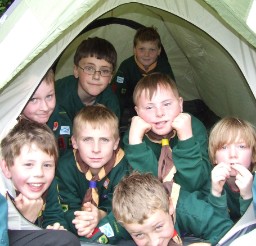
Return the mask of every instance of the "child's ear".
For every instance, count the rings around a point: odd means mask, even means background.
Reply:
[[[2,171],[4,174],[6,178],[10,179],[12,176],[7,164],[5,160],[2,160],[1,163],[1,167]]]
[[[169,214],[172,215],[174,214],[174,208],[171,197],[169,197]]]
[[[72,145],[74,149],[78,149],[77,143],[75,138],[73,134],[71,138]]]
[[[78,69],[79,69],[75,64],[73,68],[74,77],[76,78],[80,77],[78,75]]]
[[[114,146],[114,150],[116,150],[118,148],[119,144],[120,138],[118,138],[115,143]]]
[[[134,108],[138,116],[138,107],[136,105]]]
[[[183,112],[183,99],[184,98],[180,97],[179,97],[178,101],[179,99],[179,104],[181,112]]]

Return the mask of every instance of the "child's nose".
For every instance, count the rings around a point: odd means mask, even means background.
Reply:
[[[236,146],[231,145],[229,151],[229,153],[230,157],[237,157],[237,150]]]
[[[159,117],[161,117],[165,115],[164,109],[161,107],[157,107],[156,110],[156,115]]]
[[[47,102],[44,100],[42,100],[40,106],[41,106],[41,110],[47,111],[49,107],[48,106]]]

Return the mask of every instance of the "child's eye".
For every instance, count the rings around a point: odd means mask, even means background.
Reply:
[[[142,233],[137,233],[139,234],[135,234],[134,237],[138,239],[143,239],[144,238],[144,234]]]
[[[141,52],[144,52],[146,50],[143,48],[139,48],[140,53]]]
[[[243,149],[248,147],[244,144],[240,144],[239,147],[239,148]]]
[[[84,142],[88,142],[92,139],[90,137],[86,137],[81,140]]]
[[[54,95],[52,94],[48,95],[46,97],[47,100],[51,100],[52,99]]]
[[[96,69],[92,66],[85,66],[84,69],[85,70],[89,72],[94,72],[95,70]]]
[[[153,52],[157,51],[155,50],[157,49],[151,49],[148,51]]]
[[[44,167],[49,168],[55,167],[54,163],[46,163],[45,162]]]
[[[24,166],[28,167],[32,167],[34,165],[31,163],[25,163]]]
[[[163,225],[158,225],[160,226],[156,226],[155,230],[158,231],[160,231],[163,227]]]
[[[38,99],[36,98],[31,98],[29,101],[32,103],[36,103]]]
[[[172,105],[170,104],[172,103],[168,102],[163,104],[165,105],[163,106],[168,107]]]
[[[151,106],[146,106],[146,110],[150,110],[154,107]]]
[[[104,143],[108,143],[109,141],[109,139],[107,138],[101,138],[101,141]]]
[[[220,148],[223,149],[227,149],[227,145],[224,145]]]

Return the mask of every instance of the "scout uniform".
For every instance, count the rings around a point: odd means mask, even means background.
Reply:
[[[78,79],[77,79],[72,75],[71,75],[56,81],[55,86],[57,103],[65,110],[72,122],[78,111],[82,109],[85,106],[81,100],[78,95]],[[116,96],[112,91],[109,85],[106,89],[97,96],[94,104],[102,104],[113,111],[116,115],[119,119],[120,117],[120,109],[117,97]]]
[[[69,151],[59,159],[56,173],[59,187],[61,202],[65,215],[66,220],[70,227],[70,231],[77,234],[77,230],[71,221],[75,218],[74,213],[76,211],[81,211],[84,200],[85,194],[87,194],[88,189],[95,188],[97,189],[98,199],[98,208],[106,212],[107,214],[99,223],[91,238],[80,237],[80,240],[92,242],[109,243],[113,243],[122,238],[130,238],[129,234],[117,223],[111,211],[112,209],[112,195],[115,187],[124,175],[128,174],[129,170],[128,164],[124,156],[124,152],[120,149],[116,155],[115,164],[111,171],[104,177],[96,182],[96,185],[90,186],[91,183],[88,177],[88,173],[84,173],[77,161],[75,151]]]
[[[195,117],[191,116],[193,137],[184,141],[179,141],[176,134],[170,141],[170,146],[172,150],[172,156],[174,164],[177,170],[174,177],[175,182],[180,185],[182,189],[192,192],[198,190],[204,191],[208,195],[210,188],[210,181],[211,165],[209,159],[207,150],[208,146],[207,132],[203,124]],[[124,136],[123,141],[127,160],[133,169],[144,173],[147,172],[152,172],[156,177],[158,174],[158,162],[162,146],[161,143],[157,143],[152,141],[145,135],[141,144],[129,145],[129,131],[127,131]]]

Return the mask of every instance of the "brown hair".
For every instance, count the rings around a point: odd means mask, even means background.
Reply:
[[[48,84],[48,85],[53,83],[53,85],[55,81],[55,77],[54,72],[52,68],[50,68],[46,73],[42,79],[41,82],[43,81],[47,82],[45,83]]]
[[[20,155],[21,148],[25,145],[30,146],[34,144],[41,150],[49,155],[54,157],[55,163],[57,162],[58,156],[58,149],[56,141],[54,136],[50,128],[45,124],[43,124],[23,119],[20,120],[1,142],[1,149],[2,157],[6,162],[8,167],[12,166],[15,158]]]
[[[159,49],[160,47],[161,49],[161,42],[160,35],[158,33],[156,28],[152,26],[153,27],[143,27],[138,29],[134,37],[134,39],[133,44],[135,48],[138,43],[139,42],[156,42]]]
[[[118,184],[115,189],[113,194],[112,207],[113,213],[118,222],[122,224],[126,224],[137,223],[142,224],[144,220],[148,219],[151,214],[158,210],[161,210],[165,212],[169,212],[169,197],[162,184],[159,180],[150,173],[141,174],[135,171],[128,176],[123,178]]]
[[[73,131],[74,137],[78,137],[79,135],[80,130],[84,124],[88,123],[92,125],[92,127],[97,128],[99,128],[106,125],[113,131],[114,139],[118,139],[119,135],[118,120],[117,116],[109,109],[103,105],[99,104],[95,105],[89,105],[80,110],[79,112],[74,119],[73,126]]]
[[[209,141],[209,156],[212,163],[214,164],[215,160],[215,155],[218,150],[226,144],[233,143],[235,142],[238,136],[244,141],[249,148],[252,148],[252,166],[255,166],[256,160],[256,131],[254,126],[247,121],[234,117],[225,117],[216,123],[213,127],[210,132]]]
[[[138,99],[141,95],[144,89],[149,99],[151,99],[154,94],[157,90],[159,85],[167,89],[171,89],[176,97],[179,98],[179,93],[176,84],[167,74],[159,73],[153,73],[146,76],[139,80],[139,81],[136,85],[133,94],[133,100],[135,105],[137,106]]]
[[[113,69],[114,70],[115,70],[117,59],[117,53],[113,45],[108,41],[104,39],[97,37],[92,37],[94,38],[89,38],[81,42],[76,51],[74,57],[74,64],[79,67],[79,63],[82,58],[92,57],[96,57],[98,59],[103,59],[105,60],[112,65]]]

